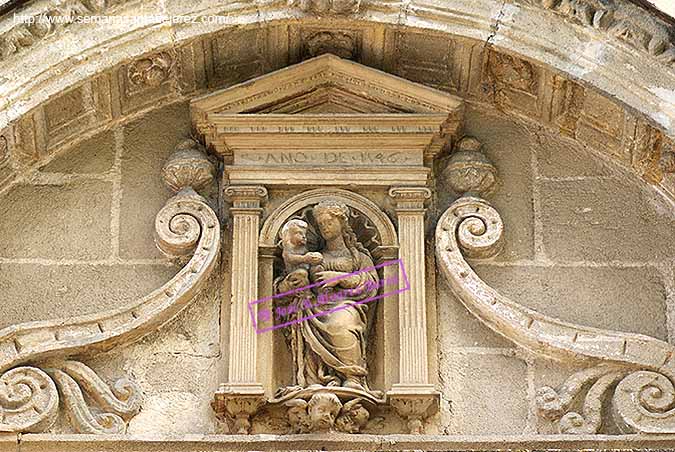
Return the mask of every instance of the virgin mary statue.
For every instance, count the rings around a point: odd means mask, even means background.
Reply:
[[[303,293],[304,302],[297,314],[299,319],[307,318],[290,326],[291,345],[295,361],[297,386],[306,387],[310,385],[337,386],[370,393],[366,379],[368,372],[366,360],[367,330],[367,303],[358,303],[377,295],[379,279],[369,252],[359,241],[349,223],[350,209],[338,200],[325,200],[314,206],[311,212],[324,244],[310,254],[320,253],[323,257],[322,264],[307,266],[305,282],[316,285]],[[276,279],[275,293],[283,293],[302,287],[304,278],[298,278],[295,271]]]

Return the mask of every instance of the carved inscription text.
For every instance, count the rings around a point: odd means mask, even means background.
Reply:
[[[422,164],[420,157],[409,153],[394,151],[315,151],[294,151],[278,152],[241,152],[235,153],[235,164],[278,165],[339,165],[362,166],[374,165],[389,166]]]

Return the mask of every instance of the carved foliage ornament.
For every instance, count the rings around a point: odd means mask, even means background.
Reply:
[[[651,54],[664,63],[671,65],[675,65],[675,44],[666,27],[630,10],[629,6],[615,0],[528,0],[532,3],[538,4],[567,18],[586,26],[605,31],[633,47]]]
[[[332,31],[320,31],[309,36],[304,40],[305,52],[307,57],[309,58],[328,53],[333,54],[346,59],[355,59],[358,55],[358,47],[356,37],[344,32]]]
[[[657,433],[675,433],[675,346],[651,337],[581,326],[551,318],[510,300],[482,281],[465,260],[464,255],[474,258],[493,257],[501,245],[504,225],[499,214],[487,201],[469,194],[458,198],[443,214],[436,227],[436,254],[439,268],[457,297],[469,310],[489,327],[524,348],[549,358],[587,363],[592,366],[573,375],[558,390],[545,386],[537,391],[537,402],[541,414],[546,417],[560,420],[560,431],[564,433],[598,433],[603,423],[607,397],[611,399],[611,413],[618,427],[624,432]],[[573,402],[584,393],[582,409],[575,411]]]
[[[80,433],[104,433],[115,434],[124,433],[127,421],[139,412],[143,396],[140,389],[132,380],[122,379],[117,381],[112,388],[105,384],[94,371],[82,363],[74,361],[66,361],[54,367],[46,367],[42,369],[35,367],[17,367],[3,374],[0,378],[0,409],[1,416],[0,432],[40,432],[46,430],[57,420],[60,400],[73,427]],[[85,400],[85,392],[89,399],[95,401],[102,413],[93,412]]]
[[[127,76],[133,87],[137,90],[146,87],[154,88],[159,86],[168,79],[174,66],[175,56],[170,52],[162,52],[137,60],[130,64],[127,70]]]
[[[19,24],[0,36],[0,61],[4,60],[13,55],[29,48],[42,39],[52,34],[59,29],[69,26],[77,16],[83,16],[102,13],[121,0],[70,0],[62,2],[48,10],[31,17],[23,23]]]

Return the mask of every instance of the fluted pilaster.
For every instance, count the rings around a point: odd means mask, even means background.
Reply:
[[[261,211],[260,204],[267,196],[267,190],[261,186],[232,186],[225,189],[224,193],[232,203],[231,211],[233,230],[231,283],[232,292],[228,381],[231,384],[245,383],[243,384],[257,383],[256,374],[256,334],[249,315],[249,303],[258,298],[258,237]]]
[[[388,393],[389,402],[399,415],[407,421],[409,432],[417,434],[423,432],[423,420],[438,410],[439,394],[429,382],[428,365],[427,329],[425,279],[425,233],[424,229],[425,201],[431,197],[430,189],[422,187],[392,187],[388,194],[395,200],[398,222],[399,246],[399,257],[403,263],[400,280],[403,281],[403,270],[409,281],[409,289],[399,294],[400,379]]]
[[[403,263],[410,285],[410,289],[401,293],[399,297],[399,325],[401,346],[400,367],[400,383],[411,383],[424,384],[428,383],[428,359],[426,335],[425,266],[424,221],[425,208],[424,203],[431,195],[430,190],[422,187],[402,187],[390,189],[389,194],[396,202],[396,209],[398,221],[400,249],[399,256]],[[401,274],[401,282],[405,275]]]

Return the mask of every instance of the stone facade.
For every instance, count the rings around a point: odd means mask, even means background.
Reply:
[[[121,43],[103,59],[66,77],[29,80],[34,66],[25,66],[26,81],[4,78],[0,150],[0,313],[0,450],[151,450],[159,441],[165,450],[310,449],[342,450],[672,448],[675,444],[670,405],[654,391],[672,394],[675,287],[675,181],[673,171],[673,47],[664,24],[631,4],[582,2],[571,10],[561,2],[411,2],[402,13],[389,2],[332,1],[211,5],[213,14],[228,11],[232,24],[132,30],[148,39]],[[286,329],[255,334],[247,302],[278,293],[276,280],[290,276],[281,269],[281,227],[291,218],[301,219],[327,240],[311,212],[328,200],[346,211],[350,229],[373,263],[403,259],[411,289],[371,303],[363,356],[367,377],[350,379],[332,363],[325,367],[337,385],[300,384],[297,347],[311,348],[311,342],[285,337]],[[41,63],[50,42],[74,53],[70,40],[87,27],[73,24],[46,32],[11,28],[0,33],[5,64]],[[560,48],[556,57],[524,24],[536,23],[585,42],[583,49]],[[142,2],[87,2],[84,12],[137,12],[153,6]],[[32,401],[36,415],[3,400],[20,395],[26,381],[43,390]],[[642,80],[628,77],[621,87],[605,78],[626,76],[622,61],[642,61],[651,68]],[[473,30],[456,13],[491,19]],[[169,13],[192,14],[191,7],[166,2]],[[29,11],[36,15],[49,2],[35,1]],[[320,361],[343,356],[338,346]],[[311,410],[331,412],[319,422]],[[310,251],[326,250],[308,238]],[[96,49],[98,34],[84,43]],[[252,84],[235,84],[268,73]],[[381,269],[380,279],[398,274]]]

